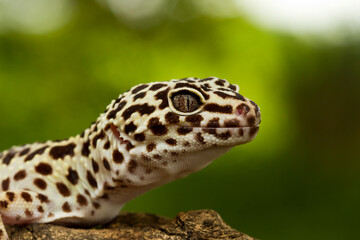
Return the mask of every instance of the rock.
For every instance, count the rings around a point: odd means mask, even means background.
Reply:
[[[85,239],[89,240],[94,239],[121,239],[125,240],[150,239],[164,239],[171,240],[186,239],[190,240],[201,239],[226,239],[249,240],[254,240],[254,238],[233,229],[224,223],[218,213],[212,210],[197,210],[178,214],[174,219],[171,219],[150,214],[140,213],[121,213],[118,217],[108,224],[104,225],[100,228],[85,229],[73,228],[49,224],[32,224],[24,226],[6,226],[9,236],[13,239],[46,240],[50,239],[65,240],[75,239],[80,240]]]

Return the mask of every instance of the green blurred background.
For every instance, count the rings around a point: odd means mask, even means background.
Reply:
[[[360,38],[346,27],[337,29],[331,35],[296,34],[264,27],[245,14],[238,14],[236,1],[186,0],[154,1],[128,0],[88,1],[0,0],[0,150],[30,142],[66,138],[81,132],[102,112],[107,104],[121,93],[138,83],[169,80],[173,78],[218,76],[239,85],[241,94],[255,101],[261,107],[263,119],[258,137],[250,144],[236,147],[206,168],[199,172],[151,191],[127,204],[124,211],[147,212],[172,217],[179,212],[194,209],[213,209],[219,212],[225,221],[234,228],[260,239],[360,239],[359,223],[360,219],[359,135],[360,51]]]

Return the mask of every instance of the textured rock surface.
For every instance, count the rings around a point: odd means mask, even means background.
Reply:
[[[87,229],[70,228],[66,227],[48,224],[33,224],[20,227],[6,226],[11,239],[55,239],[59,240],[82,239],[125,239],[129,240],[138,239],[170,239],[168,240],[187,239],[191,240],[200,239],[226,239],[253,240],[255,239],[233,229],[224,223],[220,216],[214,210],[198,210],[184,213],[179,213],[174,219],[170,219],[149,214],[139,213],[122,213],[114,220],[110,223],[99,228]]]

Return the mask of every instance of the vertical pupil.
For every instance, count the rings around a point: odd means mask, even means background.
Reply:
[[[187,109],[187,111],[191,111],[190,106],[190,96],[188,95],[184,96],[186,97],[186,101],[187,105],[186,103]]]

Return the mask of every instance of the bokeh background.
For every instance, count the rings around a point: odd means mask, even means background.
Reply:
[[[149,192],[127,204],[124,210],[152,213],[172,217],[181,211],[210,208],[218,211],[229,225],[256,238],[267,239],[360,239],[360,183],[359,128],[360,58],[360,2],[345,0],[289,0],[107,0],[0,0],[0,149],[32,142],[66,138],[79,133],[90,124],[113,98],[138,83],[167,80],[192,76],[198,77],[219,76],[239,85],[241,93],[258,103],[261,108],[263,121],[258,136],[252,143],[235,148],[203,170]]]

